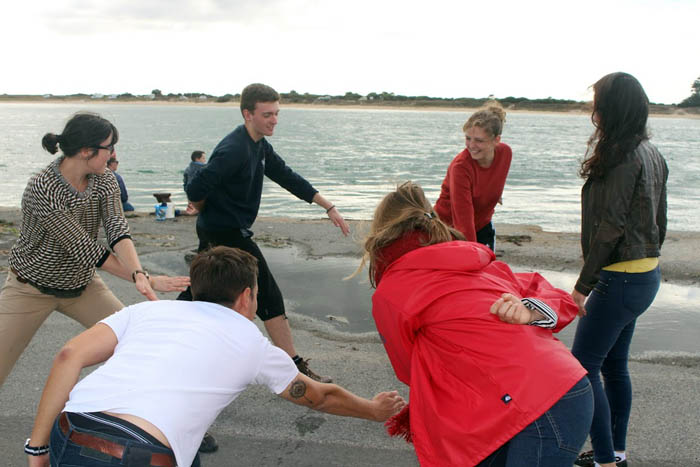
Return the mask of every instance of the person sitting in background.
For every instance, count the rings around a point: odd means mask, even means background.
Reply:
[[[191,155],[191,162],[185,170],[183,176],[183,187],[186,193],[188,185],[199,171],[206,165],[206,159],[205,152],[200,150],[194,150]],[[195,215],[199,212],[188,199],[188,204],[186,210],[184,211],[184,215]]]
[[[189,184],[194,177],[206,164],[206,159],[205,152],[200,150],[194,150],[191,155],[191,162],[185,170],[183,176],[183,187],[186,191]]]
[[[408,408],[389,422],[390,433],[403,435],[413,442],[421,466],[478,466],[536,467],[571,466],[584,443],[591,424],[593,409],[592,390],[584,369],[564,345],[552,335],[577,317],[578,308],[569,294],[552,286],[538,273],[514,273],[507,264],[496,260],[493,251],[480,243],[461,241],[463,235],[438,219],[419,185],[407,181],[385,197],[377,207],[365,245],[364,263],[369,262],[369,280],[376,289],[372,298],[372,313],[377,329],[398,379],[410,386],[410,416]]]
[[[116,158],[116,150],[108,161],[107,166],[114,174],[117,180],[119,186],[120,192],[120,196],[122,207],[124,212],[135,211],[134,207],[128,201],[128,193],[125,184],[121,175],[117,173],[118,166],[119,162]]]
[[[250,254],[238,249],[221,246],[200,253],[190,265],[193,301],[167,301],[138,303],[112,315],[68,342],[57,355],[40,401],[32,433],[25,446],[30,466],[48,466],[50,455],[52,465],[99,465],[116,464],[133,466],[196,466],[200,464],[197,451],[205,431],[223,409],[231,403],[251,384],[261,384],[288,401],[323,412],[383,422],[401,410],[406,403],[396,391],[379,393],[370,400],[359,397],[339,386],[317,382],[301,373],[286,352],[270,343],[253,322],[257,307],[257,260]],[[101,366],[78,382],[82,368],[103,362]]]

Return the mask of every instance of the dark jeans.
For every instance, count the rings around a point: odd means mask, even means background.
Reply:
[[[591,385],[585,376],[577,383],[553,406],[536,420],[520,432],[507,443],[507,454],[506,467],[539,467],[572,466],[585,441],[590,428],[593,411],[593,398]]]
[[[253,255],[258,261],[258,304],[257,315],[264,321],[285,314],[284,300],[281,292],[272,274],[260,249],[250,236],[244,236],[240,229],[229,229],[218,231],[209,231],[197,227],[197,232],[199,243],[198,251],[203,251],[214,246],[226,246],[240,249]],[[193,300],[190,287],[178,295],[177,300]]]
[[[626,437],[632,398],[632,388],[628,368],[629,349],[637,318],[652,304],[660,285],[660,271],[658,267],[646,273],[626,273],[601,270],[600,279],[585,304],[587,314],[579,320],[572,348],[572,352],[586,369],[593,388],[595,400],[595,410],[590,434],[596,462],[607,463],[615,461],[614,450],[624,451],[626,447]],[[601,371],[605,384],[604,388],[600,378]]]
[[[85,419],[79,414],[68,414],[69,430],[66,435],[61,431],[57,417],[50,435],[50,467],[72,467],[76,466],[91,467],[103,467],[119,465],[133,467],[145,467],[150,465],[150,453],[165,453],[172,454],[172,450],[163,445],[150,435],[139,428],[125,421],[99,413],[94,413],[99,417],[132,430],[147,441],[138,440],[127,432],[122,431],[117,427]],[[73,431],[94,435],[126,447],[122,459],[116,458],[98,451],[75,444],[68,438]],[[191,467],[200,467],[199,455],[196,455]]]
[[[487,246],[493,251],[495,252],[495,229],[492,221],[485,226],[483,228],[476,232],[476,240],[477,242]]]
[[[592,389],[588,379],[584,376],[544,414],[525,428],[504,445],[477,465],[477,467],[541,467],[572,466],[580,450],[584,443],[590,428],[593,411],[593,402]]]

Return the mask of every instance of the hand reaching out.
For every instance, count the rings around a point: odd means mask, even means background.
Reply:
[[[136,274],[136,281],[135,285],[138,291],[142,294],[149,300],[153,301],[158,300],[158,298],[154,291],[167,292],[184,291],[190,283],[190,278],[186,276],[180,276],[172,277],[163,275],[155,276],[151,276],[149,280],[144,274]]]
[[[333,223],[336,227],[340,228],[344,236],[348,235],[350,231],[350,227],[339,212],[337,208],[334,205],[327,213],[329,217]]]
[[[376,407],[375,410],[375,420],[381,422],[385,421],[402,410],[406,404],[405,400],[399,395],[397,391],[392,391],[388,392],[382,392],[376,395],[372,400]]]

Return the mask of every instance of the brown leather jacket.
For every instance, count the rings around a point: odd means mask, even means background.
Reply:
[[[581,237],[584,265],[574,289],[587,296],[598,281],[600,269],[617,262],[658,256],[666,234],[667,216],[666,184],[668,176],[668,167],[663,157],[649,141],[643,141],[616,166],[611,169],[601,178],[587,180],[582,189],[582,216]]]

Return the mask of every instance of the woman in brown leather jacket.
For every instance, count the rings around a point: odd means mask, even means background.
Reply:
[[[593,450],[581,454],[575,463],[580,466],[593,466],[596,461],[602,466],[626,466],[625,442],[632,397],[631,383],[627,366],[630,344],[637,318],[652,304],[660,285],[659,257],[666,230],[666,185],[668,170],[665,160],[650,142],[647,131],[648,99],[640,83],[632,75],[616,72],[605,76],[593,85],[595,93],[592,120],[596,129],[589,141],[589,150],[579,173],[586,180],[582,190],[582,245],[584,264],[572,295],[581,312],[572,351],[586,369],[594,391],[595,411],[590,434]],[[605,382],[604,389],[600,379],[601,371]]]

